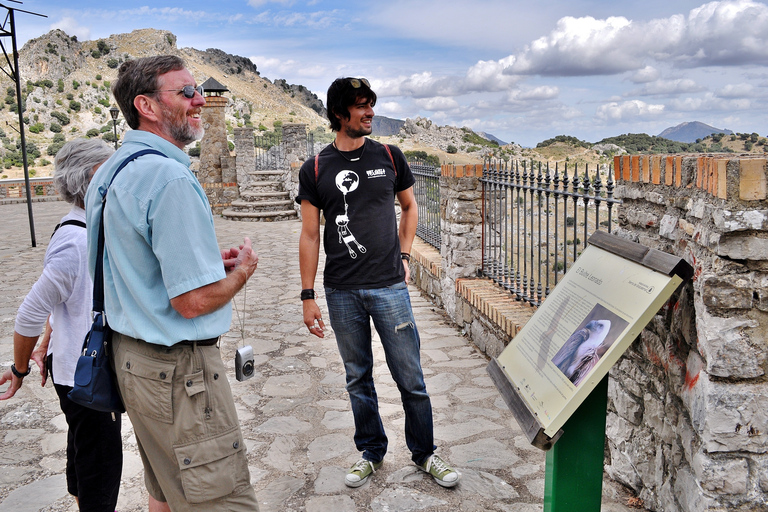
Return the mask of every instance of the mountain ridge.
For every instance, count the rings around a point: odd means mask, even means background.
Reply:
[[[719,133],[729,135],[733,134],[732,130],[723,129],[719,129],[698,121],[693,121],[689,122],[684,122],[664,130],[657,136],[679,142],[691,143],[695,142],[699,139],[702,139],[714,133]]]

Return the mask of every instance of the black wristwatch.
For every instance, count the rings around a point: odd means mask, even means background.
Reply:
[[[31,373],[31,367],[30,365],[25,373],[20,372],[16,369],[15,364],[11,364],[11,370],[12,372],[17,378],[22,379]]]

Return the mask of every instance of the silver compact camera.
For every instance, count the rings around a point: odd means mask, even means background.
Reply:
[[[253,377],[255,368],[254,365],[254,358],[252,346],[248,345],[240,348],[236,351],[235,360],[236,379],[239,381],[243,381]]]

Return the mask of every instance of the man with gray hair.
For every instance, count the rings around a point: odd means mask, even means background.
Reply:
[[[74,374],[85,336],[90,328],[93,283],[88,273],[84,202],[84,196],[96,168],[113,154],[113,149],[100,139],[76,139],[64,145],[56,154],[54,184],[62,199],[71,204],[72,208],[55,229],[46,252],[42,274],[20,306],[15,321],[14,344],[14,365],[0,377],[0,384],[12,382],[0,400],[10,399],[21,387],[24,379],[30,372],[32,360],[40,369],[44,386],[49,372],[68,426],[66,476],[68,492],[75,497],[81,510],[101,512],[114,512],[118,497],[122,465],[121,415],[96,411],[82,406],[70,400],[67,395],[74,384]],[[45,325],[45,332],[40,347],[34,348]]]
[[[86,197],[89,238],[89,263],[92,274],[96,263],[98,227],[103,206],[105,241],[103,264],[106,318],[114,333],[112,341],[117,382],[135,434],[145,471],[145,482],[150,495],[150,511],[171,510],[200,511],[206,510],[249,511],[259,510],[249,475],[244,442],[218,344],[219,336],[230,329],[232,299],[256,270],[258,259],[247,237],[240,247],[219,252],[210,206],[201,185],[189,169],[190,160],[183,147],[204,135],[200,112],[205,100],[193,76],[179,57],[166,55],[129,60],[121,65],[112,91],[130,127],[121,147],[99,170]],[[135,157],[143,149],[156,153]]]

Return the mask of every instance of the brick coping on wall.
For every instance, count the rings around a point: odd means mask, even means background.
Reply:
[[[766,157],[757,155],[730,155],[726,154],[698,155],[626,155],[614,157],[614,170],[616,182],[642,183],[699,189],[722,200],[760,201],[768,199],[768,174],[766,170]],[[685,172],[684,161],[695,158],[695,166],[691,169],[692,175]]]

